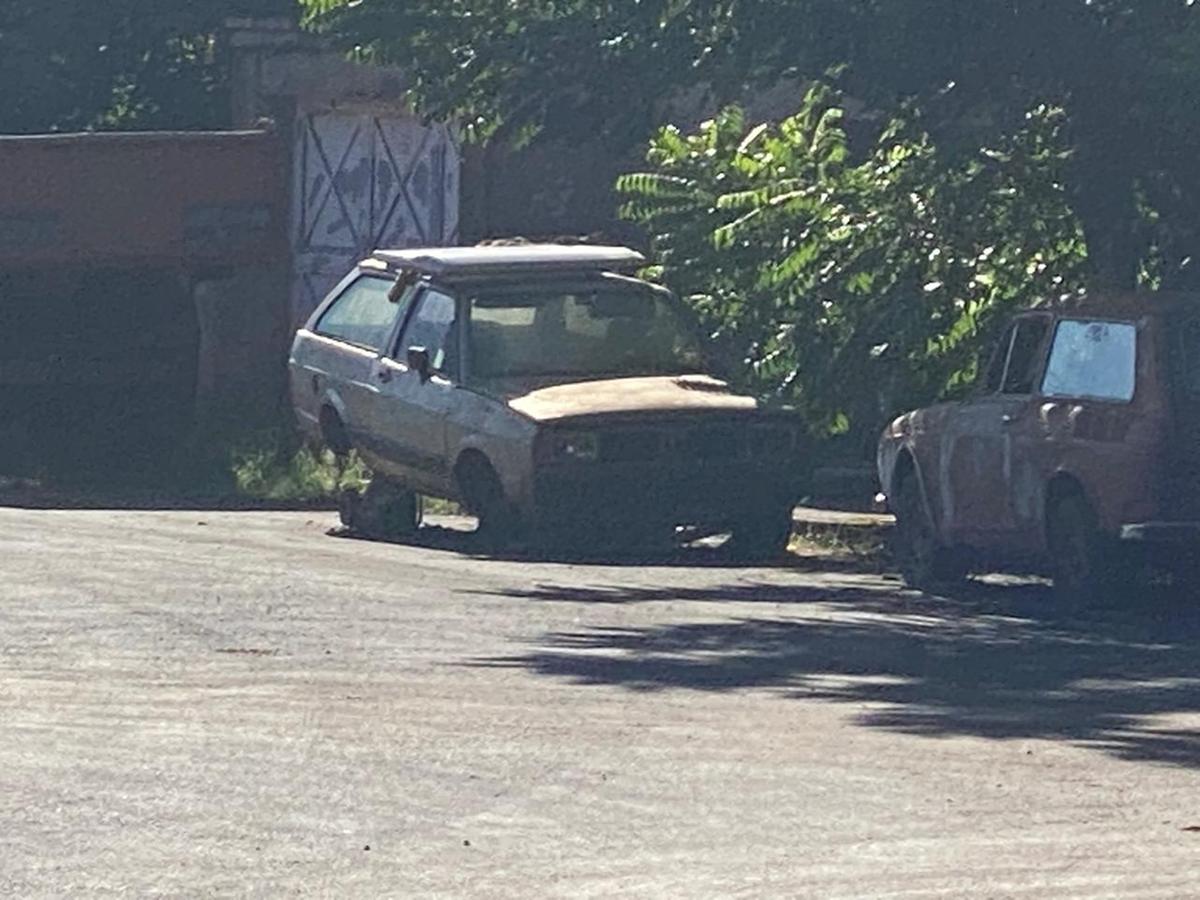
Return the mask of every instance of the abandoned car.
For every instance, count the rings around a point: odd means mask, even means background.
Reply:
[[[635,250],[596,246],[521,245],[375,252],[335,289],[296,336],[289,361],[293,404],[302,430],[340,454],[355,449],[374,474],[366,499],[343,514],[364,527],[403,535],[419,524],[417,495],[457,500],[480,518],[480,533],[502,542],[519,533],[543,542],[604,538],[638,544],[693,533],[729,533],[729,546],[747,558],[779,553],[790,538],[799,423],[792,415],[737,394],[707,371],[700,346],[684,308],[666,291],[629,275],[645,261]]]
[[[1034,563],[1052,574],[1056,593],[1067,601],[1084,602],[1136,586],[1130,581],[1150,560],[1188,578],[1200,545],[1200,305],[1178,296],[1077,299],[1068,306],[1022,313],[1009,325],[973,398],[912,412],[893,421],[882,437],[877,466],[897,521],[898,554],[906,580],[919,589],[960,579],[973,567],[1013,568]]]

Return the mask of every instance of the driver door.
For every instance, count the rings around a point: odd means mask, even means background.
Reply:
[[[457,299],[451,295],[432,287],[425,287],[416,299],[414,308],[393,347],[376,362],[375,380],[377,385],[372,422],[380,451],[393,475],[400,478],[411,488],[438,493],[445,492],[451,479],[451,461],[447,459],[446,432],[447,420],[456,397],[459,366],[460,330]],[[410,367],[407,361],[408,349],[419,347],[427,352],[431,369],[426,375]]]
[[[943,441],[943,485],[948,535],[953,543],[987,549],[1003,549],[1014,541],[1019,525],[1014,483],[1024,477],[1027,466],[1013,451],[1021,444],[1020,434],[1037,424],[1036,389],[1044,361],[1051,316],[1039,313],[1020,317],[1009,327],[990,366],[983,394],[959,407],[947,420]]]

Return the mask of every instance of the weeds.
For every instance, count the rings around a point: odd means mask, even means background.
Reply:
[[[265,440],[248,442],[230,453],[230,467],[236,492],[240,495],[255,499],[277,501],[314,501],[330,499],[347,489],[361,490],[370,478],[369,473],[355,454],[341,461],[329,451],[315,451],[307,447],[296,448],[293,443],[277,437],[269,437]]]

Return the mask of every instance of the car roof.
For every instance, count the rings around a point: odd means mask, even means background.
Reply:
[[[1200,312],[1200,295],[1183,292],[1119,291],[1115,292],[1090,292],[1070,296],[1035,306],[1030,312],[1050,312],[1059,314],[1103,318],[1138,319],[1148,315],[1159,315],[1192,312]]]
[[[542,272],[567,273],[576,272],[633,271],[646,263],[645,257],[634,249],[616,246],[543,244],[517,244],[519,245],[427,248],[399,250],[375,250],[371,259],[385,264],[389,269],[415,271],[424,275],[446,279]]]

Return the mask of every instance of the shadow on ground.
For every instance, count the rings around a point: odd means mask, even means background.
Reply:
[[[483,667],[515,667],[585,685],[614,685],[637,691],[688,690],[722,692],[769,689],[783,697],[854,705],[861,725],[928,737],[973,736],[990,739],[1051,739],[1094,748],[1125,759],[1200,767],[1200,685],[1195,654],[1200,644],[1200,608],[1166,597],[1132,598],[1128,604],[1067,615],[1056,609],[1047,589],[1034,585],[976,584],[955,597],[924,598],[890,589],[878,579],[834,578],[829,585],[737,584],[714,588],[546,587],[504,592],[543,602],[638,603],[787,604],[771,614],[633,627],[605,626],[549,633],[525,654],[472,662]],[[1152,718],[1188,714],[1187,724]]]
[[[13,478],[0,475],[0,507],[36,510],[203,511],[207,512],[280,511],[333,511],[335,502],[328,499],[300,500],[277,500],[256,498],[238,494],[232,489],[195,489],[167,478],[150,484],[129,482],[114,478],[104,483],[101,479],[66,481],[50,484],[30,479]]]
[[[573,548],[548,549],[531,546],[496,546],[480,538],[474,530],[474,520],[464,516],[439,515],[429,518],[414,535],[401,538],[385,538],[363,534],[341,525],[330,528],[327,533],[331,537],[375,543],[391,544],[460,555],[478,559],[539,564],[583,565],[622,568],[771,568],[810,571],[879,574],[882,564],[878,558],[849,552],[837,553],[820,548],[813,553],[781,553],[774,558],[749,562],[731,555],[722,544],[722,538],[676,547],[660,547],[642,551],[609,549],[584,545]],[[606,593],[600,588],[594,595],[580,598],[606,603]]]

